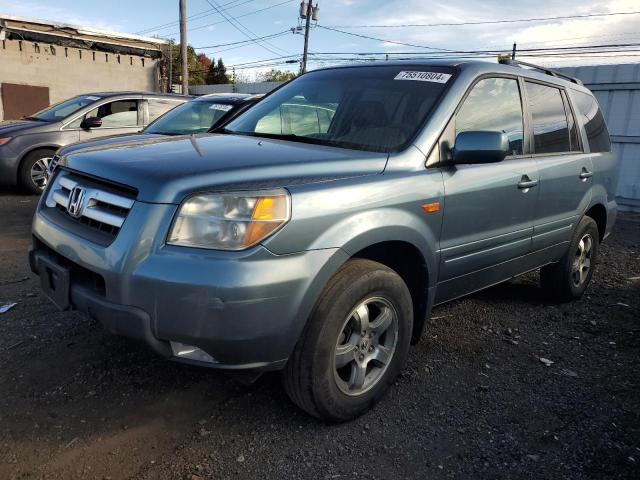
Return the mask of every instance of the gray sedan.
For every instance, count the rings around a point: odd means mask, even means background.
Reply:
[[[187,101],[191,97],[133,92],[108,92],[76,96],[20,120],[12,120],[0,122],[0,184],[11,185],[18,184],[30,193],[38,193],[46,186],[47,180],[46,172],[49,160],[58,148],[81,141],[87,141],[105,136],[135,133],[141,130],[152,121],[169,110]]]

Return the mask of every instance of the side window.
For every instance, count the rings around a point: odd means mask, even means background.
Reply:
[[[174,100],[163,99],[157,98],[150,98],[147,100],[148,110],[148,121],[151,122],[168,111],[181,104],[182,103]]]
[[[532,118],[534,138],[534,153],[538,154],[545,153],[558,153],[571,151],[568,121],[560,89],[535,83],[525,82]]]
[[[506,133],[509,139],[510,155],[521,155],[523,151],[523,141],[524,131],[521,99],[517,80],[505,78],[488,78],[480,81],[475,85],[465,100],[456,117],[455,124],[455,136],[464,131],[497,131]]]
[[[582,92],[572,91],[572,96],[575,101],[577,112],[580,116],[585,128],[591,153],[592,152],[607,152],[611,151],[611,145],[609,136],[603,116],[597,102],[593,96]]]
[[[280,107],[278,107],[266,115],[261,118],[257,123],[254,130],[257,133],[279,134],[283,133],[282,117]]]
[[[282,133],[307,136],[319,133],[319,120],[315,107],[306,105],[286,104],[282,106],[283,116],[284,117],[288,126],[287,131]]]
[[[581,151],[576,120],[569,104],[567,96],[564,91],[562,94],[566,116],[568,121],[569,132],[570,136],[570,151]]]
[[[85,115],[86,118],[91,117],[98,117],[102,119],[102,128],[107,127],[115,128],[122,127],[132,127],[138,125],[138,100],[118,100],[101,105]]]

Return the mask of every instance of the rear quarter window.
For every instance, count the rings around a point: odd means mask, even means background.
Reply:
[[[577,113],[580,117],[586,131],[589,146],[591,153],[602,152],[607,152],[611,151],[611,146],[609,134],[602,113],[596,100],[593,96],[586,93],[575,91],[570,91],[577,108]]]

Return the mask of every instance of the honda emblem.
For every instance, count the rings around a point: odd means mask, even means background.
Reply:
[[[75,218],[79,218],[82,214],[83,210],[83,205],[85,194],[85,189],[81,187],[76,186],[71,190],[68,201],[67,208],[69,215]]]

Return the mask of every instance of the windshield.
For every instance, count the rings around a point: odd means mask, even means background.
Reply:
[[[67,117],[82,108],[93,103],[102,97],[87,95],[74,97],[54,105],[25,118],[30,118],[40,120],[53,122],[61,120]]]
[[[453,70],[449,68],[422,66],[379,66],[346,68],[323,70],[308,73],[281,88],[226,125],[224,132],[269,137],[371,151],[390,152],[403,148],[415,135],[431,111],[450,80]]]
[[[206,132],[211,128],[225,115],[234,108],[234,105],[195,100],[181,105],[168,112],[149,125],[143,132],[150,133],[170,135],[193,134]]]

